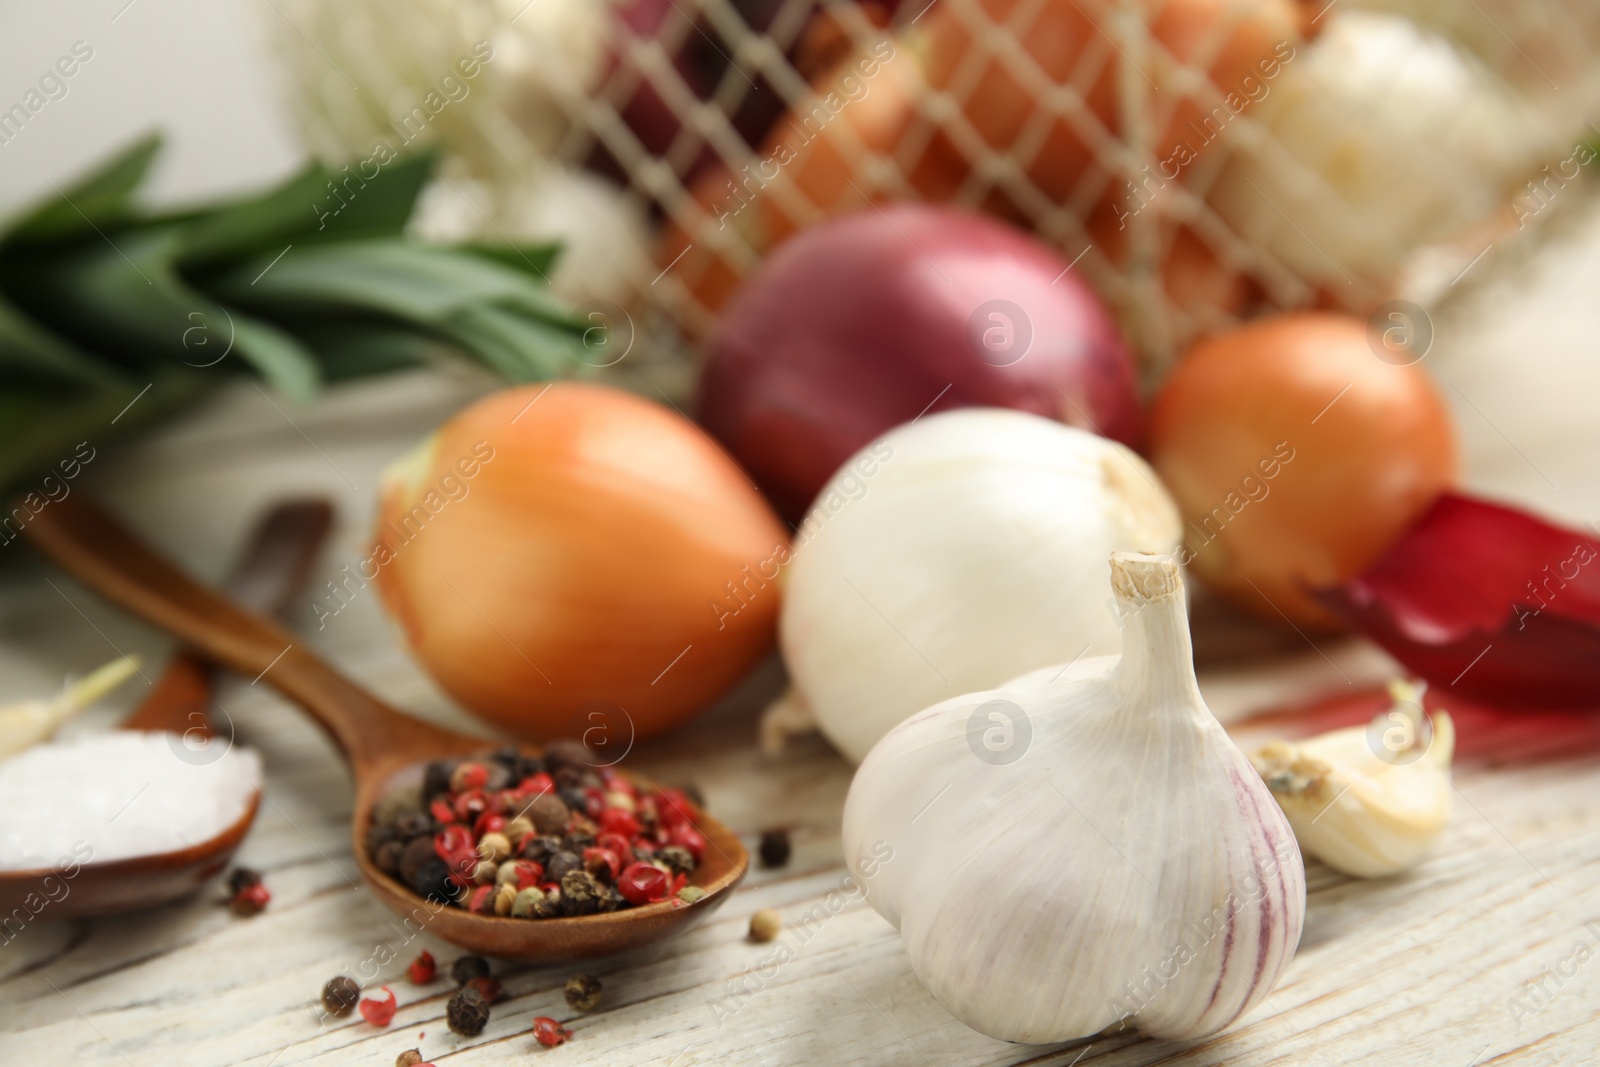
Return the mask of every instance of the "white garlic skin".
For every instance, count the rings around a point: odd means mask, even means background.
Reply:
[[[936,414],[894,429],[858,453],[826,486],[796,538],[795,556],[786,573],[779,642],[795,688],[824,734],[846,757],[857,763],[891,727],[938,700],[992,686],[1043,665],[1120,651],[1122,637],[1109,606],[1108,559],[1113,550],[1172,552],[1182,534],[1178,509],[1142,458],[1120,444],[1039,416],[1011,410],[974,408]]]
[[[1035,671],[992,690],[946,700],[900,724],[873,749],[859,769],[847,800],[843,832],[846,861],[852,868],[868,859],[875,842],[887,842],[895,856],[864,883],[870,905],[899,928],[914,970],[936,999],[964,1023],[994,1038],[1041,1044],[1092,1035],[1120,1022],[1162,1039],[1195,1039],[1220,1031],[1265,998],[1292,958],[1302,930],[1305,897],[1303,861],[1288,823],[1252,766],[1205,707],[1195,683],[1180,581],[1172,560],[1118,555],[1113,572],[1162,575],[1163,592],[1125,617],[1124,654]],[[1024,713],[1032,736],[1019,757],[971,739],[973,712],[991,700],[1009,701]]]

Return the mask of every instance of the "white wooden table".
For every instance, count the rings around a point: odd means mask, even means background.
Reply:
[[[850,900],[780,967],[763,966],[774,950],[743,939],[749,914],[769,906],[794,916],[843,886],[838,826],[851,769],[818,740],[777,761],[756,753],[754,712],[782,681],[769,663],[733,698],[669,740],[637,749],[630,762],[659,778],[697,781],[714,813],[751,840],[766,826],[792,826],[796,852],[786,869],[754,872],[716,918],[677,941],[584,968],[606,983],[601,1009],[580,1017],[566,1009],[560,986],[578,967],[501,971],[507,995],[481,1038],[460,1039],[444,1027],[445,981],[419,991],[403,980],[404,963],[425,946],[446,964],[458,953],[425,935],[410,943],[360,885],[347,843],[351,791],[330,745],[306,720],[261,689],[236,683],[221,699],[241,741],[259,748],[267,765],[266,802],[238,860],[265,871],[273,903],[259,918],[239,919],[220,906],[220,888],[150,914],[100,921],[35,923],[0,950],[0,1052],[7,1063],[170,1065],[383,1064],[416,1045],[435,1063],[520,1064],[529,1054],[588,1064],[1359,1064],[1583,1064],[1600,1057],[1600,759],[1584,754],[1556,764],[1461,771],[1455,820],[1438,852],[1411,875],[1380,882],[1355,882],[1312,864],[1306,930],[1297,959],[1269,1001],[1227,1034],[1191,1048],[1126,1035],[1067,1047],[1025,1047],[988,1040],[954,1021],[916,983],[894,931],[860,901]],[[406,378],[345,391],[309,411],[292,410],[245,384],[141,447],[95,460],[82,483],[203,577],[218,576],[252,517],[276,495],[320,491],[339,499],[343,518],[323,567],[326,577],[361,553],[380,467],[482,386],[460,379]],[[1600,211],[1581,216],[1567,241],[1441,321],[1429,367],[1442,378],[1468,447],[1470,485],[1577,522],[1600,518],[1600,427],[1593,412],[1600,395]],[[166,643],[14,546],[0,549],[0,700],[41,693],[125,650],[158,664]],[[314,646],[386,698],[441,721],[464,721],[411,663],[369,594],[315,632],[309,603],[298,619]],[[1384,658],[1353,642],[1205,675],[1206,695],[1222,718],[1384,673]],[[324,981],[386,951],[396,958],[381,970],[402,1001],[393,1026],[382,1031],[352,1018],[319,1027],[316,995]],[[527,1033],[539,1014],[568,1021],[573,1041],[546,1052]],[[128,692],[89,715],[81,728],[103,729],[137,694]]]

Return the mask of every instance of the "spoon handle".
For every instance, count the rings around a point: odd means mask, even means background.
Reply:
[[[333,522],[333,506],[322,498],[294,498],[275,504],[257,523],[222,591],[240,607],[268,618],[282,616],[309,576]],[[121,722],[122,729],[167,731],[209,738],[211,734],[209,718],[216,686],[216,665],[192,649],[182,648],[176,650],[142,702]]]
[[[402,739],[432,728],[393,711],[337,672],[283,628],[243,610],[189,576],[146,545],[108,513],[76,496],[46,506],[24,529],[34,546],[82,583],[124,609],[180,639],[212,659],[249,678],[264,682],[307,709],[330,733],[359,773]]]

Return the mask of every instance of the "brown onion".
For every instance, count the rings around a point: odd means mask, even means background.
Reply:
[[[533,738],[589,734],[591,743],[655,736],[681,722],[735,683],[772,646],[779,599],[776,571],[790,556],[786,531],[738,467],[689,421],[664,407],[618,390],[587,384],[560,383],[510,389],[483,399],[454,417],[384,477],[373,561],[383,599],[416,655],[440,686],[473,713],[515,734]]]

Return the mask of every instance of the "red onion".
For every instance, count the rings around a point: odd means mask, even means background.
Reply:
[[[1600,708],[1600,541],[1588,533],[1561,528],[1504,506],[1447,493],[1371,567],[1344,585],[1318,593],[1322,603],[1373,639],[1411,671],[1449,692],[1493,706],[1525,708]]]
[[[1044,415],[1136,447],[1142,422],[1131,358],[1106,308],[1060,255],[1025,233],[993,219],[934,205],[905,204],[865,211],[818,225],[780,246],[734,296],[709,342],[709,359],[700,384],[700,420],[738,458],[786,517],[797,520],[838,466],[881,433],[925,413],[968,406],[1006,407]]]

